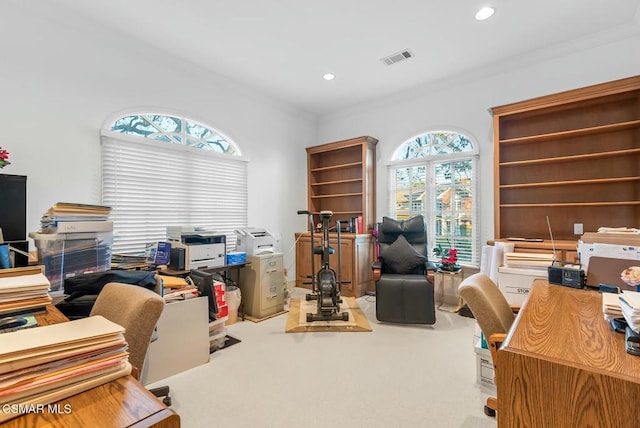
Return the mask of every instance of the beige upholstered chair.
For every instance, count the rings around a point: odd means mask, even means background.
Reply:
[[[124,336],[128,345],[129,359],[137,378],[141,373],[153,333],[164,307],[164,299],[157,293],[140,286],[120,283],[107,283],[100,292],[91,311],[90,316],[100,315],[111,321],[116,323],[125,328]],[[168,387],[159,388],[158,392],[150,390],[158,396],[167,396],[164,403],[170,406],[170,399],[168,395]]]
[[[478,273],[464,279],[459,286],[459,293],[473,314],[489,345],[495,371],[500,369],[496,367],[497,351],[504,340],[515,318],[514,314],[519,308],[510,306],[496,284],[486,274]],[[497,397],[488,397],[485,407],[485,415],[494,416],[497,408]]]

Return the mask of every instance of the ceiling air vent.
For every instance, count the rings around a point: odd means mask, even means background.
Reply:
[[[408,49],[406,49],[399,52],[393,54],[381,59],[385,64],[389,66],[394,64],[408,59],[414,57],[414,54]]]

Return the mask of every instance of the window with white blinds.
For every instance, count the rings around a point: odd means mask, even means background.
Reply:
[[[114,235],[113,254],[143,254],[146,244],[166,240],[166,227],[179,225],[200,227],[226,235],[228,252],[235,248],[235,229],[247,226],[247,162],[240,157],[186,145],[175,144],[107,131],[103,131],[101,138],[102,158],[103,204],[112,207],[110,218],[114,223]]]
[[[410,139],[401,144],[394,153],[388,166],[389,174],[389,211],[391,216],[400,219],[405,219],[421,213],[426,217],[428,240],[432,249],[440,245],[445,251],[454,248],[458,249],[458,261],[463,264],[479,266],[480,246],[478,228],[479,207],[477,166],[478,156],[478,148],[468,136],[452,131],[435,131],[425,133]]]

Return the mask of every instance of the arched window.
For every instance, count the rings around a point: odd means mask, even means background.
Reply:
[[[431,249],[439,245],[445,249],[454,248],[458,250],[459,263],[474,265],[479,265],[479,256],[478,233],[473,226],[478,224],[477,190],[476,172],[478,152],[477,147],[468,136],[454,131],[432,131],[414,137],[406,141],[396,149],[389,164],[390,192],[390,216],[401,219],[422,213],[427,220],[428,236]]]
[[[232,250],[235,245],[234,229],[247,226],[247,161],[241,158],[239,147],[223,134],[211,127],[178,115],[143,112],[135,112],[106,121],[101,134],[102,160],[102,203],[112,208],[110,219],[114,221],[114,237],[113,252],[123,254],[143,254],[147,244],[166,240],[166,226],[190,226],[227,235],[227,249]]]

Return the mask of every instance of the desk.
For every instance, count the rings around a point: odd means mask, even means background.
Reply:
[[[536,279],[528,299],[520,311],[504,343],[498,352],[496,373],[498,400],[498,427],[638,427],[638,420],[635,411],[640,401],[640,358],[626,353],[624,335],[612,331],[603,317],[601,299],[599,292],[551,285],[546,280]]]
[[[12,419],[2,424],[2,428],[34,427],[38,426],[57,427],[151,427],[168,428],[180,426],[180,418],[174,411],[168,408],[157,398],[147,390],[133,376],[125,376],[79,394],[57,401],[61,409],[65,409],[65,405],[70,406],[70,413],[43,413],[23,415]],[[68,321],[64,315],[53,305],[48,305],[46,313],[35,315],[38,322],[43,325]]]
[[[240,279],[240,270],[246,266],[251,264],[251,262],[248,261],[240,263],[230,264],[214,267],[204,267],[197,269],[209,273],[218,273],[227,286],[229,282],[234,285],[239,285]],[[189,276],[190,270],[177,271],[168,269],[161,272],[164,275],[183,277]],[[243,322],[245,318],[243,301],[241,301],[238,311],[241,314]],[[235,271],[235,279],[234,279],[227,275],[227,271],[230,273]]]

